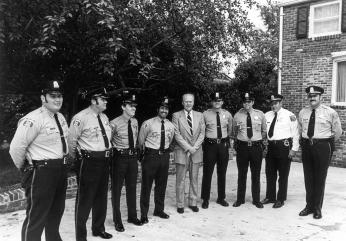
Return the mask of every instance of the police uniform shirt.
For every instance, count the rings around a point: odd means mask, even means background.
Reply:
[[[105,151],[106,149],[100,126],[98,120],[96,112],[89,107],[76,114],[73,118],[70,125],[68,141],[70,153],[74,158],[77,145],[83,150],[92,151]],[[108,139],[110,144],[111,134],[111,129],[108,118],[104,113],[100,113],[100,118],[105,130]]]
[[[270,140],[280,140],[285,139],[292,138],[293,142],[292,150],[297,151],[298,151],[299,147],[299,139],[298,122],[295,115],[291,112],[286,109],[282,108],[280,108],[280,109],[277,113],[277,117],[272,137],[267,136],[269,141]],[[266,122],[268,131],[275,116],[275,112],[274,111],[270,111],[266,113],[265,114]]]
[[[128,127],[128,123],[129,119],[128,119],[123,115],[121,115],[110,122],[110,125],[112,129],[112,138],[111,138],[113,146],[118,149],[127,149],[129,148]],[[131,124],[133,135],[134,144],[136,144],[137,140],[138,132],[138,122],[135,118],[131,118]]]
[[[205,137],[214,139],[217,138],[217,115],[216,110],[213,109],[209,109],[203,112],[203,113],[205,124]],[[231,136],[232,128],[232,121],[233,119],[231,114],[227,110],[221,109],[219,114],[220,118],[221,130],[222,134],[222,138],[230,137]]]
[[[336,111],[329,107],[322,104],[316,108],[315,113],[315,126],[313,138],[317,139],[334,137],[335,140],[339,139],[342,133],[341,124],[339,117]],[[300,111],[299,116],[299,129],[301,133],[303,138],[309,138],[307,135],[309,121],[312,111],[311,107],[305,107]]]
[[[160,148],[161,132],[161,120],[159,117],[155,117],[146,121],[142,124],[138,138],[139,145],[158,150]],[[170,144],[172,141],[174,137],[174,126],[169,120],[165,119],[164,121],[165,131],[165,149],[169,148]]]
[[[31,165],[33,160],[40,160],[59,159],[64,157],[63,149],[59,130],[53,113],[43,106],[29,113],[19,120],[17,130],[12,140],[10,147],[10,154],[17,168],[22,168],[25,159],[27,159]],[[61,113],[57,113],[59,121],[66,139],[68,135],[68,128],[67,123],[64,117]]]
[[[259,110],[253,108],[250,112],[251,121],[252,125],[253,137],[252,135],[251,141],[258,141],[263,139],[267,134],[267,128],[265,116],[263,112]],[[234,130],[235,128],[234,138],[235,138],[241,141],[248,141],[250,140],[247,135],[247,111],[243,108],[242,107],[235,115],[233,120]]]

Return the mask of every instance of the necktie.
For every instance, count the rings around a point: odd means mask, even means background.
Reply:
[[[309,121],[308,126],[307,136],[310,138],[312,138],[314,134],[315,120],[315,109],[313,109],[311,114],[310,117]]]
[[[193,135],[192,123],[192,119],[190,115],[191,113],[192,112],[188,112],[187,119],[190,129],[191,135]]]
[[[217,138],[220,139],[222,138],[221,124],[220,119],[219,112],[216,112],[217,116],[216,115],[217,127]]]
[[[271,137],[273,136],[274,128],[277,118],[277,112],[275,112],[275,116],[271,124],[269,129],[268,136]]]
[[[54,114],[54,117],[58,127],[60,134],[62,144],[63,150],[63,154],[67,153],[66,152],[66,142],[63,132],[62,128],[58,119],[58,118],[57,114]]]
[[[130,149],[134,149],[134,142],[133,133],[131,125],[131,121],[129,118],[128,123],[128,135],[129,147]]]
[[[248,138],[252,139],[250,138],[253,136],[252,125],[251,117],[249,111],[247,114],[247,134]]]
[[[100,118],[100,115],[97,115],[98,120],[100,128],[101,128],[101,130],[104,141],[106,149],[110,148],[109,147],[109,141],[105,131],[104,127]]]
[[[160,151],[164,151],[165,147],[165,133],[164,120],[161,120],[161,132],[160,147]]]

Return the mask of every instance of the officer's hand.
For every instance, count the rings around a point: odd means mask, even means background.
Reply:
[[[289,152],[288,158],[291,159],[295,156],[296,152],[297,151],[291,150]]]
[[[188,148],[190,149],[188,150],[190,154],[193,154],[197,151],[195,147],[190,147],[192,148]]]

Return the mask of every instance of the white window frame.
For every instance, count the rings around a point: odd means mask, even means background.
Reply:
[[[310,9],[309,26],[309,38],[314,38],[324,36],[334,35],[337,34],[341,34],[341,30],[342,12],[342,2],[341,0],[337,0],[335,1],[327,2],[318,4],[314,4],[310,5]],[[339,3],[339,24],[338,29],[337,31],[314,34],[314,26],[313,22],[314,18],[314,9],[318,7],[321,7],[334,4],[338,3]]]
[[[337,92],[337,88],[338,64],[340,62],[345,62],[346,60],[346,51],[342,51],[340,52],[335,52],[331,53],[332,57],[333,66],[332,75],[332,89],[331,104],[335,106],[346,106],[346,102],[336,102]]]

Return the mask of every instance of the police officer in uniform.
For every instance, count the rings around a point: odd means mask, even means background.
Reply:
[[[76,201],[75,219],[76,231],[76,241],[85,241],[87,236],[86,223],[92,208],[92,234],[108,240],[113,236],[106,232],[104,224],[106,218],[107,204],[107,199],[109,172],[109,160],[111,156],[111,129],[108,118],[103,112],[107,107],[107,100],[108,96],[105,89],[102,89],[90,94],[91,101],[91,105],[87,108],[76,114],[73,118],[70,125],[68,142],[71,156],[78,159],[78,168],[77,172],[78,182],[78,187]]]
[[[216,163],[217,169],[218,198],[216,202],[221,205],[226,207],[230,205],[225,199],[225,192],[226,174],[229,158],[230,137],[232,130],[232,116],[226,109],[222,109],[223,101],[218,91],[211,96],[212,102],[212,108],[203,113],[205,124],[205,138],[204,143],[203,166],[203,172],[201,196],[202,200],[202,208],[206,209],[209,207],[209,203],[211,184],[212,177],[215,165]]]
[[[240,205],[245,203],[246,183],[248,167],[250,164],[251,175],[253,204],[258,208],[263,208],[263,205],[260,201],[260,173],[262,160],[263,146],[263,140],[266,140],[267,131],[266,120],[263,112],[257,109],[253,109],[254,99],[255,98],[248,93],[246,93],[242,96],[243,100],[243,108],[236,113],[233,120],[234,130],[233,136],[235,139],[235,148],[237,153],[238,181],[237,200],[234,202],[233,207],[239,207]]]
[[[62,90],[58,81],[49,81],[41,94],[42,107],[31,112],[19,120],[17,129],[10,146],[10,154],[17,168],[22,171],[22,184],[25,190],[27,200],[26,217],[23,224],[22,230],[21,241],[27,241],[40,240],[44,228],[46,241],[61,241],[59,230],[60,223],[65,207],[65,202],[67,182],[67,175],[66,160],[65,156],[68,152],[66,140],[68,132],[68,127],[65,118],[59,111],[63,102]]]
[[[324,194],[325,184],[328,169],[334,149],[334,142],[339,139],[342,133],[341,123],[337,112],[331,108],[322,104],[321,101],[321,96],[324,92],[324,89],[318,86],[310,86],[305,89],[308,96],[309,106],[302,109],[299,114],[299,125],[302,139],[301,143],[302,149],[302,160],[304,172],[304,177],[306,193],[306,207],[298,214],[301,216],[306,216],[313,213],[313,218],[318,219],[322,218],[322,214],[321,212]]]
[[[134,117],[136,110],[136,95],[130,95],[127,91],[123,93],[123,101],[121,107],[123,111],[122,115],[109,122],[112,128],[112,140],[114,157],[112,158],[111,167],[112,191],[113,219],[115,225],[115,229],[119,232],[123,232],[125,230],[122,222],[120,210],[120,199],[122,187],[125,179],[127,205],[128,209],[128,222],[137,225],[143,225],[137,217],[136,208],[136,189],[138,169],[138,162],[136,145],[138,133],[138,122]]]
[[[150,194],[153,182],[155,180],[155,190],[154,195],[155,207],[153,215],[167,220],[170,216],[164,212],[164,202],[168,176],[170,149],[170,145],[174,137],[174,126],[170,121],[166,119],[169,111],[169,100],[166,96],[160,103],[158,109],[158,116],[145,121],[141,127],[138,139],[141,150],[144,150],[144,157],[142,161],[142,181],[140,202],[141,212],[141,221],[143,224],[148,223],[148,219],[147,215],[149,207],[150,198]]]
[[[270,101],[272,108],[272,110],[266,113],[265,116],[267,123],[268,152],[266,158],[266,166],[265,168],[267,184],[266,197],[262,202],[263,204],[274,203],[273,208],[279,208],[283,206],[287,196],[287,189],[289,172],[292,158],[299,147],[299,136],[298,125],[296,117],[294,114],[286,109],[282,108],[282,104],[283,96],[279,94],[274,94],[270,96]],[[276,187],[277,173],[279,173],[279,181],[278,179],[279,187],[276,195]]]

